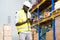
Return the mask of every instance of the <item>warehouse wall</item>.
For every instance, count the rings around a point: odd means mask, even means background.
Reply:
[[[12,32],[13,40],[17,40],[18,38],[17,30],[16,29],[14,25],[15,23],[15,15],[16,11],[20,10],[21,7],[22,9],[22,3],[26,0],[0,0],[0,25],[6,24],[6,23],[10,22],[12,24],[13,34]],[[9,21],[8,19],[9,16]]]

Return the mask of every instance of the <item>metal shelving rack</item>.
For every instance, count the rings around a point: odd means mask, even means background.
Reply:
[[[38,24],[38,40],[42,40],[40,38],[40,25],[39,24],[46,21],[51,20],[52,20],[52,24],[53,34],[53,40],[56,40],[56,34],[55,23],[55,18],[59,16],[60,16],[60,12],[55,15],[51,15],[50,17],[46,18],[41,21],[38,22],[33,25],[34,27],[34,25]],[[37,7],[38,19],[40,16],[40,11],[39,7],[41,4],[41,3],[37,5],[31,12],[33,12]],[[52,5],[51,11],[55,10],[54,9],[54,0],[52,0],[52,4],[51,7]],[[42,2],[43,3],[45,0]]]

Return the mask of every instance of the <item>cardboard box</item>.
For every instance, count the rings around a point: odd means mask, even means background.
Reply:
[[[12,37],[4,37],[4,40],[12,40]]]
[[[12,31],[4,31],[4,35],[12,35]]]
[[[3,31],[2,27],[0,25],[0,33],[4,32]]]
[[[3,31],[1,25],[0,28],[0,40],[3,40]]]
[[[55,22],[56,28],[56,39],[59,40],[60,40],[60,17],[57,17],[55,21],[57,22]]]
[[[7,30],[7,31],[11,31],[12,30],[12,26],[9,24],[4,24],[4,31]]]
[[[0,40],[3,40],[3,35],[0,34]]]
[[[53,40],[53,33],[51,29],[50,31],[46,33],[46,40]]]
[[[31,32],[33,33],[32,37],[33,35],[33,40],[38,40],[38,33],[35,31]]]
[[[12,26],[9,24],[4,24],[4,35],[12,35]]]
[[[55,19],[55,23],[56,31],[56,40],[60,40],[60,17],[58,17]],[[54,30],[52,30],[48,32],[47,32],[46,36],[46,40],[53,40],[53,32],[51,32]]]
[[[12,26],[9,24],[4,24],[4,40],[12,40]]]
[[[4,35],[4,37],[12,37],[12,35]]]

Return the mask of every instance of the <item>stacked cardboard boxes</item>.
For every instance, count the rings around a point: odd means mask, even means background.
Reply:
[[[3,31],[1,25],[0,28],[0,40],[3,40]]]
[[[4,24],[4,40],[12,40],[12,26],[9,24]]]
[[[55,22],[56,26],[56,39],[59,40],[60,40],[60,17],[57,17],[55,21],[57,22]]]
[[[33,40],[38,40],[38,33],[35,31],[37,30],[33,31]]]
[[[55,19],[55,23],[56,31],[56,40],[60,40],[60,17],[58,17]],[[53,30],[50,30],[50,31],[46,33],[46,40],[53,40]]]
[[[51,29],[50,31],[46,33],[46,40],[53,40],[53,31]]]

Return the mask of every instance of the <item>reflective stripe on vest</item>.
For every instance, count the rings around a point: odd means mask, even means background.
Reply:
[[[19,32],[24,32],[28,31],[28,29],[27,27],[26,29],[21,29],[17,31]],[[30,32],[31,30],[31,28],[29,28]]]
[[[25,24],[18,26],[16,26],[17,30],[19,31],[17,32],[22,32],[26,31],[31,30],[30,25],[30,23],[25,23]],[[18,22],[25,22],[27,20],[26,13],[25,14],[24,10],[20,10],[18,13]],[[29,26],[29,27],[28,28],[28,26]]]

